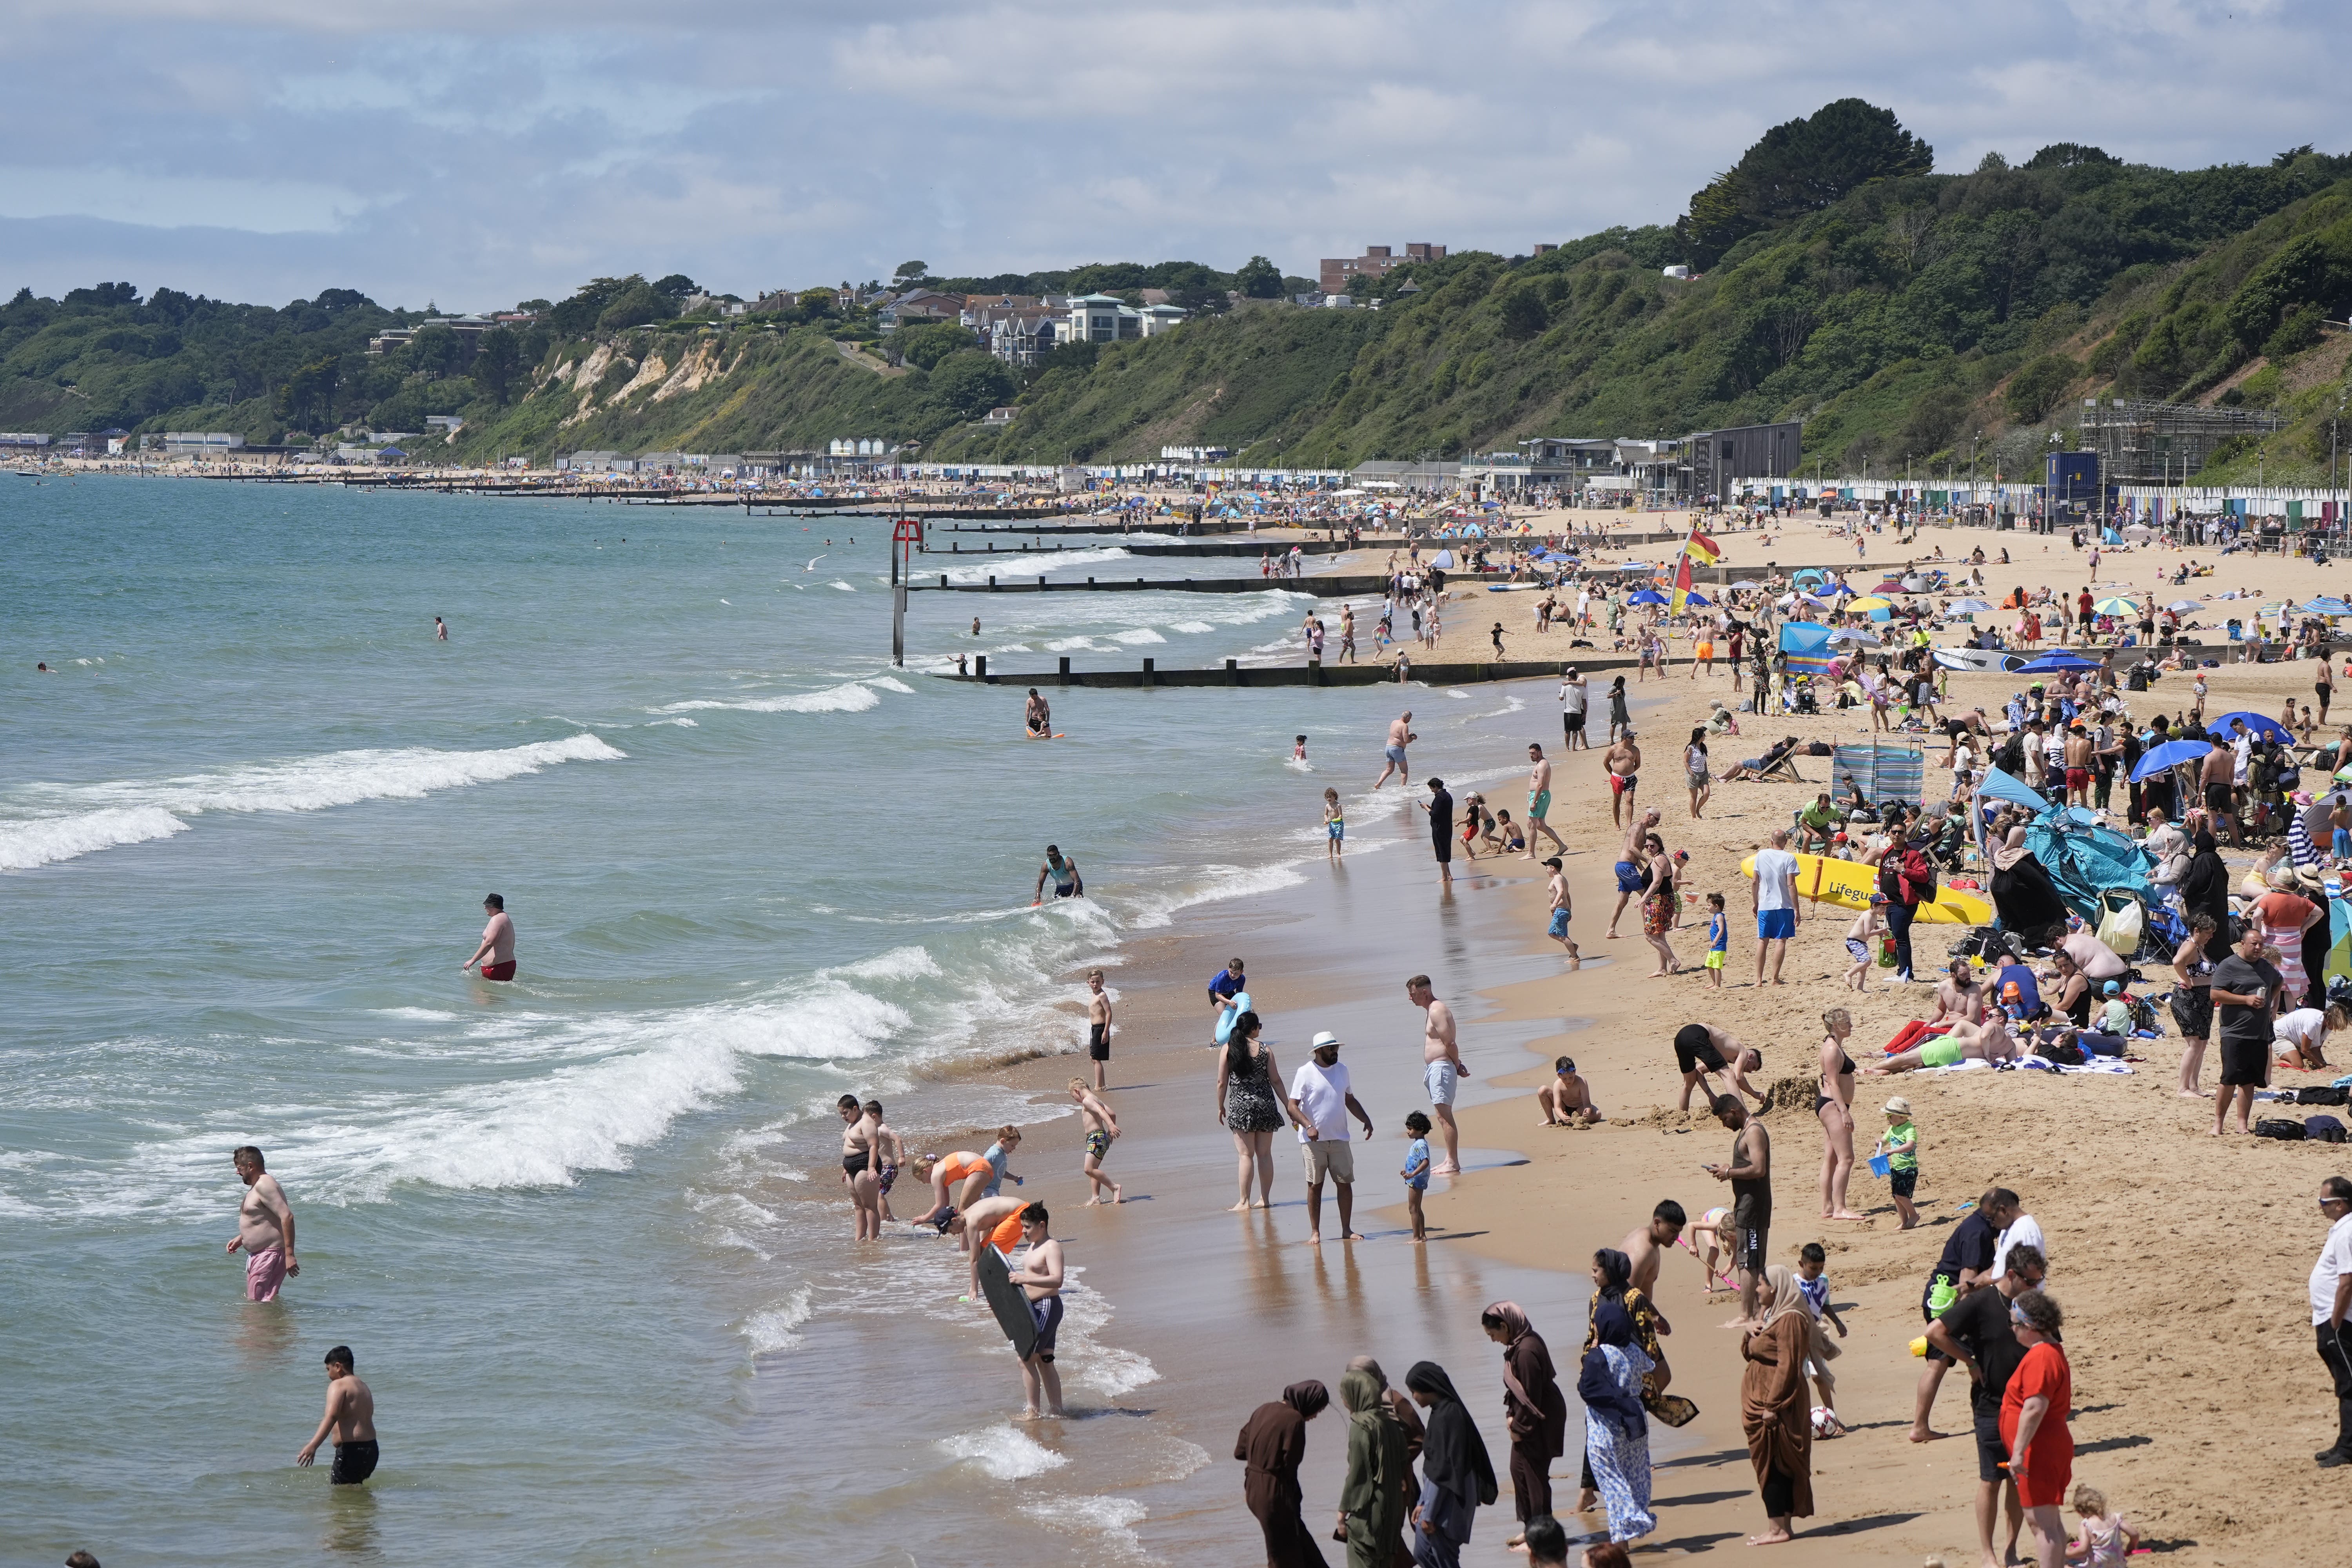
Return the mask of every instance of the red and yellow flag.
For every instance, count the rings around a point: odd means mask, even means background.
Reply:
[[[1706,564],[1715,564],[1721,557],[1721,549],[1712,538],[1701,532],[1694,526],[1685,547],[1685,557],[1694,558]]]
[[[1693,563],[1691,554],[1685,553],[1678,562],[1674,580],[1670,602],[1670,615],[1678,615],[1685,609],[1687,597],[1693,586]]]

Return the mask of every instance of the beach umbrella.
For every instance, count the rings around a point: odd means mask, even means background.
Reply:
[[[1741,591],[1761,591],[1767,586],[1763,583],[1744,580],[1730,584],[1731,588]]]
[[[1646,587],[1629,595],[1627,602],[1633,605],[1663,605],[1668,603],[1666,596]]]
[[[1890,577],[1881,582],[1871,591],[1874,594],[1885,595],[1911,592],[1904,583]]]
[[[1693,591],[1685,593],[1685,605],[1706,607],[1710,605],[1711,602],[1699,593]]]
[[[2134,768],[2129,782],[2137,783],[2159,773],[2177,764],[2199,763],[2214,749],[2210,743],[2202,741],[2171,741],[2146,751]]]
[[[2181,615],[2191,614],[2200,611],[2206,607],[2202,601],[2185,599],[2172,603],[2166,607],[2173,613]]]
[[[1832,642],[1849,642],[1874,647],[1881,646],[1881,639],[1872,633],[1857,628],[1836,628],[1831,632],[1829,640]]]
[[[1993,613],[1996,607],[1983,600],[1973,598],[1961,598],[1946,606],[1946,615],[1952,616]]]
[[[2352,605],[2348,605],[2341,599],[2321,595],[2306,603],[2300,607],[2305,613],[2333,617],[2352,616]]]
[[[2232,710],[2208,721],[2207,727],[2210,732],[2220,735],[2228,735],[2232,720],[2242,721],[2249,731],[2257,737],[2268,736],[2286,744],[2294,744],[2295,737],[2275,720],[2252,710]]]
[[[1853,599],[1845,607],[1851,611],[1872,612],[1889,610],[1893,607],[1891,600],[1874,595]]]
[[[2133,600],[2119,595],[2095,601],[2093,607],[2096,614],[2113,616],[2126,616],[2138,614],[2138,607]]]
[[[2053,652],[2037,657],[2020,667],[2019,673],[2046,673],[2091,670],[2101,668],[2100,663],[2062,652]]]

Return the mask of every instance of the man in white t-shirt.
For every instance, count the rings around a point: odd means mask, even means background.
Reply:
[[[1798,864],[1796,857],[1787,851],[1789,831],[1783,827],[1771,833],[1769,846],[1754,857],[1751,882],[1751,903],[1757,921],[1757,984],[1783,984],[1780,971],[1789,940],[1794,936],[1800,919],[1794,888]],[[1769,979],[1766,978],[1768,952],[1769,959]]]
[[[1368,1140],[1374,1127],[1350,1090],[1348,1070],[1338,1064],[1341,1042],[1328,1030],[1313,1037],[1309,1059],[1297,1070],[1286,1100],[1287,1114],[1299,1133],[1306,1175],[1311,1245],[1319,1245],[1323,1184],[1328,1175],[1336,1184],[1342,1240],[1360,1239],[1351,1229],[1353,1164],[1347,1117],[1351,1113],[1362,1123]]]
[[[2338,1406],[2339,1433],[2334,1445],[2314,1455],[2323,1468],[2352,1465],[2352,1323],[2346,1321],[2352,1316],[2352,1181],[2336,1174],[2322,1181],[2319,1205],[2331,1227],[2309,1280],[2309,1297],[2318,1352],[2331,1374]]]
[[[1990,1271],[1985,1278],[1988,1282],[1997,1282],[2003,1277],[2009,1254],[2018,1245],[2030,1245],[2040,1250],[2047,1264],[2049,1251],[2038,1221],[2020,1209],[2008,1226],[2001,1230],[1997,1239],[1995,1256]]]
[[[1562,711],[1566,750],[1590,749],[1585,731],[1589,702],[1589,683],[1574,667],[1567,667],[1562,672],[1559,697]]]

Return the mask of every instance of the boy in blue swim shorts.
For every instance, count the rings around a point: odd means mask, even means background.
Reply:
[[[1570,970],[1580,968],[1580,952],[1577,945],[1569,936],[1569,926],[1571,916],[1571,900],[1561,858],[1555,855],[1541,862],[1549,871],[1549,891],[1551,904],[1547,935],[1561,943],[1568,957]]]

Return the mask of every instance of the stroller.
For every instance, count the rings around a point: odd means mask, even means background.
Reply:
[[[1800,677],[1795,687],[1792,699],[1792,711],[1798,714],[1818,716],[1820,710],[1810,677]]]

